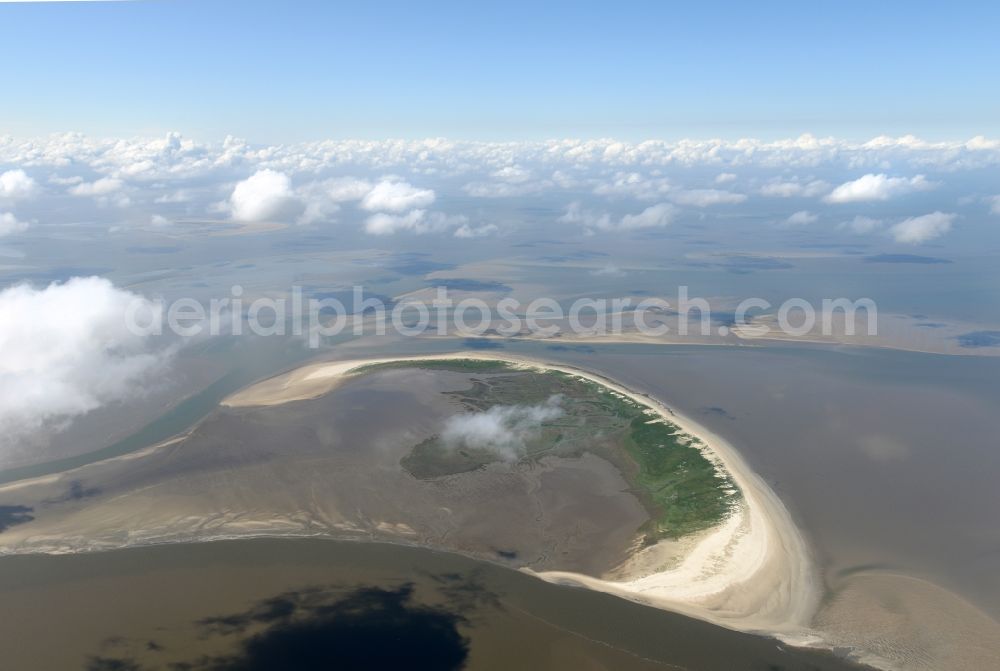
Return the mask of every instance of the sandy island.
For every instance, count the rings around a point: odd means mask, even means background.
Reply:
[[[503,361],[520,367],[560,371],[595,382],[646,407],[703,442],[706,456],[731,476],[744,497],[735,513],[716,527],[679,541],[663,541],[635,552],[614,580],[558,571],[535,572],[524,569],[545,580],[591,588],[702,619],[733,629],[771,635],[800,646],[820,641],[809,625],[818,607],[820,591],[807,545],[781,501],[760,477],[754,474],[736,450],[725,440],[645,394],[638,393],[604,377],[578,368],[520,357],[472,352],[440,355],[419,355],[318,363],[260,382],[227,398],[221,404],[231,407],[270,406],[322,396],[349,379],[352,372],[365,365],[413,360],[460,359]]]

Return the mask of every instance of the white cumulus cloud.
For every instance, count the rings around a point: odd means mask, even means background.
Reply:
[[[642,200],[658,200],[671,191],[673,186],[669,179],[660,176],[648,177],[636,172],[617,172],[611,181],[599,183],[593,190],[596,195],[615,197],[631,197]]]
[[[88,197],[93,197],[106,196],[122,189],[124,184],[120,179],[109,177],[104,177],[91,182],[82,182],[70,188],[69,193],[75,196]]]
[[[661,203],[647,208],[640,213],[634,215],[628,214],[622,217],[615,228],[622,230],[631,230],[664,227],[669,225],[673,220],[676,215],[676,208],[672,205],[668,203]]]
[[[166,353],[151,348],[146,337],[129,332],[125,317],[127,308],[134,301],[148,311],[156,307],[138,295],[117,288],[108,280],[97,277],[78,278],[39,289],[26,285],[17,285],[0,291],[0,460],[26,447],[26,443],[46,432],[60,429],[68,419],[90,412],[106,404],[127,399],[141,393],[143,381],[165,361]]]
[[[531,171],[519,165],[509,165],[492,172],[491,176],[497,179],[513,184],[520,184],[529,181],[532,177]]]
[[[759,189],[762,196],[769,197],[787,198],[800,197],[815,197],[827,192],[830,186],[827,182],[815,179],[806,181],[777,179],[767,183]]]
[[[496,234],[499,230],[498,226],[494,224],[485,224],[480,226],[474,227],[467,224],[463,224],[454,231],[454,237],[470,239],[490,236]]]
[[[614,227],[609,214],[596,212],[586,209],[578,202],[574,202],[568,205],[565,213],[559,217],[558,221],[563,223],[578,224],[590,229],[595,228],[605,230],[613,229]]]
[[[553,182],[546,180],[534,181],[513,182],[507,181],[478,181],[467,184],[462,188],[468,195],[478,198],[502,198],[521,197],[539,193],[552,186]]]
[[[365,221],[365,231],[370,234],[377,235],[390,235],[402,231],[413,231],[422,232],[426,224],[426,210],[416,209],[402,215],[398,215],[383,213],[374,214]]]
[[[483,412],[454,415],[447,420],[440,436],[445,446],[454,449],[468,448],[486,450],[508,461],[515,461],[524,455],[527,442],[538,434],[544,422],[555,419],[564,414],[561,395],[553,395],[545,403],[533,406],[521,405],[502,405],[494,406]]]
[[[929,214],[908,218],[890,228],[890,232],[896,241],[905,244],[919,244],[941,236],[949,232],[957,215],[936,211]]]
[[[29,223],[18,220],[13,213],[5,212],[0,214],[0,237],[22,232],[29,227]]]
[[[413,209],[421,209],[430,206],[435,200],[435,192],[430,189],[423,189],[415,187],[404,181],[397,181],[383,180],[374,186],[361,200],[361,207],[366,210],[376,212],[391,212],[398,213]]]
[[[332,201],[337,202],[357,201],[363,198],[372,190],[373,186],[368,180],[351,177],[340,177],[330,179],[323,183],[323,188],[326,194]]]
[[[607,231],[622,231],[655,228],[668,226],[676,216],[677,208],[669,203],[662,203],[651,206],[637,214],[627,214],[616,220],[611,218],[610,214],[597,212],[583,208],[579,202],[573,202],[568,206],[566,212],[557,220],[561,222],[581,225],[590,231],[596,230]]]
[[[811,212],[804,210],[793,213],[785,220],[785,224],[791,226],[800,226],[814,223],[818,220],[818,216]]]
[[[990,212],[996,215],[1000,215],[1000,195],[996,195],[988,199],[990,203]]]
[[[303,210],[302,205],[291,188],[290,178],[286,174],[270,169],[262,169],[247,179],[237,183],[230,197],[230,208],[233,218],[238,221],[257,222],[272,220],[279,221],[294,218]]]
[[[34,179],[27,175],[23,169],[9,170],[0,174],[0,199],[16,200],[20,199],[29,198],[35,195],[38,190],[38,186]]]
[[[419,234],[443,232],[453,228],[467,227],[467,218],[461,215],[449,215],[439,212],[431,212],[421,209],[416,209],[404,214],[391,214],[382,212],[369,216],[365,222],[365,232],[374,235],[390,235],[401,232],[409,232]]]
[[[890,177],[883,173],[877,174],[869,173],[855,180],[844,183],[837,187],[823,199],[828,203],[844,203],[887,200],[895,196],[916,191],[925,191],[935,188],[934,184],[921,175],[910,178],[900,177]]]

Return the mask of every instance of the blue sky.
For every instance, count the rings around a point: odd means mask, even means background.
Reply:
[[[153,2],[0,4],[0,52],[2,56],[0,132],[20,136],[71,130],[103,135],[158,134],[169,129],[208,139],[231,133],[262,143],[328,138],[446,137],[496,140],[562,137],[679,138],[789,137],[805,132],[851,138],[913,133],[929,139],[995,135],[1000,125],[1000,46],[995,34],[1000,12],[995,3],[770,3],[763,9],[752,3],[502,3],[192,2],[180,0]]]

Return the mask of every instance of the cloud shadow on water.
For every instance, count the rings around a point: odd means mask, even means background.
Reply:
[[[35,518],[29,513],[33,512],[33,508],[21,505],[0,505],[0,534],[15,525],[22,524],[32,521]]]
[[[272,671],[276,669],[294,669],[301,671],[336,669],[379,669],[447,670],[464,668],[469,652],[469,641],[459,630],[459,626],[472,626],[464,613],[481,599],[479,586],[460,579],[441,578],[442,593],[449,596],[449,607],[424,605],[414,601],[414,584],[409,583],[393,588],[363,586],[346,592],[342,588],[314,587],[288,592],[259,601],[245,611],[204,618],[194,623],[200,638],[239,638],[233,654],[207,657],[172,664],[170,668],[185,671]],[[151,671],[131,657],[93,656],[88,661],[84,671]],[[477,595],[472,601],[469,590]]]
[[[976,331],[962,334],[955,337],[961,347],[967,348],[995,347],[1000,346],[1000,331],[984,330],[986,331]]]

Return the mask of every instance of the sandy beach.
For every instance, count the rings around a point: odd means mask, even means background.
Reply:
[[[573,367],[520,357],[472,352],[450,354],[366,359],[312,364],[261,382],[225,399],[222,404],[231,407],[269,406],[322,396],[352,377],[351,372],[365,365],[410,360],[445,359],[468,359],[501,361],[527,368],[560,371],[593,381],[638,403],[703,442],[705,454],[732,477],[744,496],[740,507],[719,526],[678,542],[664,541],[636,552],[612,581],[574,573],[550,571],[535,573],[541,579],[587,587],[699,618],[737,630],[770,634],[797,645],[818,642],[818,636],[808,627],[819,603],[819,589],[808,548],[784,505],[762,479],[753,473],[732,445],[695,422],[654,399],[594,373]]]

